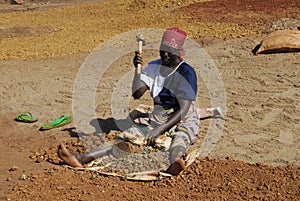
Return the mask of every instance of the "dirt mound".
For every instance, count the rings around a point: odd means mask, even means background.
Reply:
[[[244,2],[224,0],[207,2],[187,0],[177,1],[161,1],[157,0],[153,1],[117,0],[113,4],[109,1],[98,1],[94,3],[86,4],[79,4],[85,1],[67,3],[61,0],[59,4],[53,3],[32,7],[34,12],[8,13],[0,14],[1,20],[1,26],[25,26],[54,27],[59,31],[44,34],[37,38],[29,37],[25,39],[21,36],[2,40],[2,44],[0,48],[0,59],[15,59],[44,58],[52,56],[65,56],[80,52],[85,52],[90,51],[99,46],[102,42],[119,33],[140,28],[163,28],[176,25],[187,31],[190,38],[198,39],[204,37],[211,37],[221,39],[226,39],[259,35],[266,24],[284,17],[299,17],[299,2],[295,0],[287,2],[284,0],[277,0],[273,3],[254,1],[248,1]],[[19,45],[18,51],[12,47]],[[53,9],[44,10],[48,7]],[[56,6],[66,6],[64,7],[54,7]]]
[[[292,166],[282,167],[275,167],[258,163],[251,164],[240,161],[235,161],[228,157],[224,160],[216,160],[209,157],[202,159],[198,159],[180,175],[175,177],[163,179],[160,181],[142,183],[123,180],[116,177],[104,176],[96,172],[82,171],[75,171],[62,166],[62,162],[58,160],[56,152],[58,144],[53,137],[49,142],[49,138],[40,136],[36,131],[35,126],[18,125],[23,128],[22,136],[26,138],[30,135],[36,139],[24,141],[24,144],[18,148],[27,147],[21,151],[28,153],[31,149],[30,159],[26,157],[16,165],[12,165],[7,169],[2,171],[9,174],[5,179],[1,177],[4,184],[8,184],[12,190],[7,192],[1,198],[7,200],[11,199],[22,200],[45,200],[49,199],[54,200],[125,200],[139,199],[150,200],[182,200],[183,198],[189,200],[224,200],[228,199],[237,200],[297,200],[300,196],[300,169]],[[8,126],[4,128],[8,134],[5,139],[5,144],[11,140],[10,146],[15,144],[16,139],[22,140],[16,131],[11,130],[14,123],[10,118],[2,118]],[[75,139],[67,144],[69,149],[75,152],[84,152],[84,147]],[[46,144],[44,148],[36,149],[33,147],[41,143]],[[32,163],[29,168],[23,165],[27,164],[26,160],[30,160],[35,163]],[[13,156],[15,156],[15,152],[9,152]],[[11,158],[12,162],[18,158]],[[60,138],[63,136],[58,136],[55,138]],[[13,151],[13,146],[9,150]]]
[[[133,0],[132,3],[129,4],[129,7],[136,9],[134,10],[143,9],[154,9],[152,8],[166,9],[168,8],[173,9],[177,7],[179,7],[191,4],[192,3],[201,2],[212,1],[210,0],[193,0],[195,1],[187,0],[174,0],[168,1],[154,0],[148,1],[150,0]]]
[[[23,200],[43,200],[47,199],[64,200],[76,199],[93,200],[121,199],[124,200],[140,199],[149,200],[180,200],[184,199],[193,200],[201,200],[205,199],[214,200],[223,200],[227,199],[240,200],[297,200],[300,196],[299,192],[300,184],[300,170],[296,168],[290,167],[283,168],[277,167],[273,167],[261,164],[249,164],[238,161],[226,160],[218,161],[209,159],[197,160],[181,175],[170,179],[165,179],[155,182],[141,183],[126,181],[113,177],[104,177],[96,173],[72,171],[61,167],[54,167],[46,170],[41,174],[33,174],[24,179],[20,186],[16,185],[13,189],[14,194]],[[47,193],[45,189],[52,193]],[[27,183],[23,186],[22,183]]]
[[[29,26],[21,25],[19,26],[0,26],[0,38],[4,38],[23,37],[28,37],[37,36],[50,33],[53,32],[58,31],[58,29],[48,26]]]
[[[218,0],[216,1],[210,1],[206,2],[194,3],[176,10],[182,13],[191,17],[191,19],[199,21],[218,22],[223,22],[236,23],[242,25],[254,26],[267,24],[280,19],[281,18],[295,18],[299,17],[299,13],[300,3],[298,0],[292,0],[288,1],[282,0],[262,1],[244,0],[243,1],[237,0]]]

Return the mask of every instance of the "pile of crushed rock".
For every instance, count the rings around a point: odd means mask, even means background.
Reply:
[[[267,25],[265,29],[262,30],[263,35],[264,34],[268,34],[275,31],[280,30],[299,30],[300,28],[300,18],[281,18],[280,20],[276,21],[273,22]]]

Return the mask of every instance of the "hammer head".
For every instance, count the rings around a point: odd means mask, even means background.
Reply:
[[[138,42],[142,42],[143,47],[145,44],[146,46],[146,41],[144,37],[141,33],[138,33],[136,36],[137,43]]]

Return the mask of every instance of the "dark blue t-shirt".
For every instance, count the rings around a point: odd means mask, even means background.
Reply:
[[[150,89],[150,91],[154,91],[157,86],[161,85],[159,93],[153,96],[154,104],[162,105],[164,109],[169,109],[173,108],[175,110],[179,109],[179,104],[178,99],[182,99],[194,101],[196,100],[197,86],[197,77],[195,72],[193,68],[189,64],[185,62],[181,62],[179,66],[171,73],[166,77],[161,78],[164,81],[154,81],[160,79],[156,77],[162,77],[159,73],[160,66],[161,60],[159,59],[149,63],[147,68],[143,69],[142,73],[141,78]]]

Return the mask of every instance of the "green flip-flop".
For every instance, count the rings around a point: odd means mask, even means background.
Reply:
[[[48,124],[42,124],[41,128],[39,129],[42,130],[48,130],[54,128],[60,127],[65,125],[71,122],[72,120],[72,116],[65,116],[63,115],[61,116],[52,122]]]
[[[18,114],[15,119],[16,121],[30,123],[36,122],[38,119],[38,118],[33,116],[30,112],[25,112]]]

